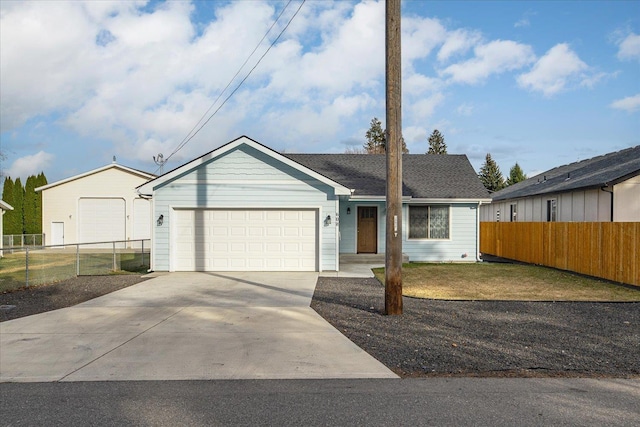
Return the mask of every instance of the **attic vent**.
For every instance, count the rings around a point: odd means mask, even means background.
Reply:
[[[570,179],[570,173],[571,172],[567,173],[567,177],[566,177],[565,181]]]
[[[546,182],[547,180],[547,178],[545,174],[543,177],[543,182]]]

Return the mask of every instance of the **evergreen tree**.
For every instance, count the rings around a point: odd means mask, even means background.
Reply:
[[[17,218],[15,209],[7,211],[2,215],[3,227],[3,233],[7,235],[12,234],[19,234],[14,232],[17,230]],[[4,182],[3,188],[2,199],[11,206],[15,208],[14,195],[14,183],[11,177],[7,176]]]
[[[506,185],[509,186],[525,180],[527,179],[527,177],[517,162],[516,162],[514,166],[510,169],[509,177],[506,182]]]
[[[364,144],[364,148],[368,154],[381,154],[386,152],[386,137],[385,130],[382,128],[380,120],[375,117],[371,120],[370,129],[366,133],[366,138],[367,142]]]
[[[42,229],[42,192],[37,192],[36,203],[37,225],[37,230],[35,234],[42,234],[43,230]],[[48,184],[46,177],[42,171],[36,178],[35,184],[35,188],[41,187]]]
[[[436,128],[428,138],[429,148],[427,154],[447,154],[447,149],[445,141],[443,136]]]
[[[362,145],[367,154],[382,154],[386,153],[386,130],[382,128],[382,123],[375,117],[371,121],[370,128],[365,134],[367,141]],[[409,152],[403,137],[401,137],[402,149],[403,154]]]
[[[479,178],[487,190],[493,192],[498,191],[504,188],[505,184],[504,179],[500,170],[496,162],[492,158],[489,152],[486,156],[485,162],[482,166],[478,175]]]
[[[15,215],[16,216],[13,227],[14,232],[7,234],[24,234],[24,188],[19,177],[14,181],[14,190],[13,192],[14,202],[13,206]]]
[[[41,234],[41,223],[41,215],[38,210],[38,198],[41,194],[35,192],[37,177],[33,175],[28,177],[25,184],[24,201],[24,206],[23,210],[24,214],[24,228],[26,234]]]

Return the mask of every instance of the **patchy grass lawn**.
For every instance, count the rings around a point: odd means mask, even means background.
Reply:
[[[29,255],[29,285],[34,286],[53,283],[75,277],[78,272],[82,275],[104,275],[127,272],[144,272],[148,269],[149,253],[143,255],[138,252],[116,252],[116,272],[113,268],[114,264],[113,254],[109,251],[84,251],[79,253],[80,267],[79,272],[76,265],[78,254],[74,251],[50,249],[31,251]],[[24,252],[9,253],[5,252],[4,257],[0,259],[0,292],[21,288],[26,285],[26,256]]]
[[[528,265],[484,262],[486,263],[411,263],[403,265],[403,295],[418,298],[452,300],[555,301],[618,301],[622,302],[640,301],[640,289],[631,289],[608,282],[546,267]],[[384,268],[373,269],[377,279],[384,283]]]

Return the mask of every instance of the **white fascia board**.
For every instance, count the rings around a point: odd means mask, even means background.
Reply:
[[[14,210],[14,208],[12,206],[5,202],[1,200],[0,201],[0,208],[3,210]]]
[[[360,202],[369,201],[378,202],[382,202],[386,201],[386,196],[371,196],[361,195],[357,195],[355,196],[351,196],[348,201]],[[402,199],[403,203],[411,200],[411,196],[403,196]]]
[[[351,195],[351,190],[332,180],[296,162],[257,142],[245,136],[242,136],[208,153],[185,164],[165,174],[142,185],[137,188],[138,193],[143,194],[151,195],[156,187],[206,163],[213,159],[222,155],[234,149],[243,144],[251,147],[277,160],[314,178],[323,183],[333,187],[336,195]]]
[[[406,203],[426,204],[431,203],[450,204],[461,203],[475,203],[482,204],[491,202],[491,199],[476,199],[454,198],[414,198],[410,196],[402,196],[402,202]],[[348,201],[373,201],[377,202],[386,201],[386,196],[351,196]]]
[[[468,203],[475,203],[479,204],[490,203],[492,199],[478,199],[456,198],[411,198],[409,201],[412,203],[438,203],[445,204]]]
[[[151,179],[155,178],[155,175],[146,173],[141,171],[129,168],[118,164],[112,163],[90,171],[80,174],[61,180],[39,187],[35,188],[34,191],[37,192],[41,191],[79,179],[83,178],[90,175],[98,173],[111,168],[116,168],[139,176],[147,179]]]

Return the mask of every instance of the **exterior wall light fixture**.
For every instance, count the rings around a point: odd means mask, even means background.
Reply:
[[[157,221],[157,226],[161,226],[163,225],[163,221],[164,217],[162,213],[158,218]]]
[[[326,215],[328,216],[326,217],[324,222],[325,224],[325,226],[327,226],[331,224],[331,217],[330,215]]]
[[[351,210],[349,206],[346,211],[347,215],[350,215],[351,214]]]

